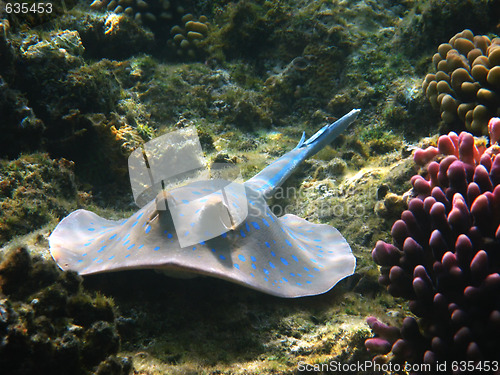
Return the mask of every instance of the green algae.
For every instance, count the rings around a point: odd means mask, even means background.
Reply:
[[[25,234],[41,226],[65,215],[74,207],[73,203],[76,196],[76,190],[73,172],[73,163],[63,159],[56,161],[51,159],[45,154],[35,154],[31,155],[25,155],[13,161],[0,161],[0,244],[4,243],[15,235]]]

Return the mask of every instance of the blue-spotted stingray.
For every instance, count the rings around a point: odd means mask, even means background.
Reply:
[[[169,208],[160,211],[161,201],[175,196],[179,199],[193,195],[214,197],[222,185],[218,180],[195,182],[168,192],[160,191],[159,195],[129,218],[118,221],[104,219],[89,211],[81,209],[73,212],[61,221],[49,237],[51,255],[63,270],[73,270],[83,275],[112,271],[135,269],[160,269],[172,274],[184,274],[207,275],[231,281],[272,295],[284,297],[300,297],[320,294],[329,290],[340,280],[352,274],[355,268],[355,259],[347,242],[336,229],[328,225],[311,223],[292,214],[287,214],[278,218],[272,213],[265,200],[286,180],[302,161],[318,152],[347,128],[357,117],[361,110],[353,110],[334,123],[325,126],[306,141],[304,135],[297,146],[242,184],[246,194],[247,216],[235,226],[228,209],[220,200],[205,198],[201,207],[191,214],[192,225],[203,216],[203,212],[226,212],[225,220],[226,232],[205,241],[187,246],[181,246],[179,237],[185,233],[177,233]]]

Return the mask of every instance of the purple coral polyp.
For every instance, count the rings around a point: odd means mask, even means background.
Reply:
[[[470,134],[463,131],[459,136],[452,132],[439,138],[437,147],[415,150],[414,161],[426,169],[426,177],[418,175],[411,179],[415,196],[409,203],[408,208],[394,224],[392,230],[393,244],[378,241],[372,253],[373,260],[382,267],[379,282],[395,297],[402,297],[410,301],[410,308],[418,320],[411,317],[406,318],[401,329],[387,326],[370,316],[368,323],[378,337],[366,341],[367,350],[379,355],[374,360],[381,361],[392,360],[431,363],[438,361],[469,360],[498,360],[500,356],[498,341],[500,333],[500,156],[500,147],[496,143],[500,138],[500,119],[492,118],[489,124],[491,146],[487,148]]]

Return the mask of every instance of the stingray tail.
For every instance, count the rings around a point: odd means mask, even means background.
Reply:
[[[281,157],[265,168],[259,173],[245,183],[249,187],[269,197],[293,172],[302,161],[315,154],[329,144],[347,128],[357,117],[361,109],[354,109],[333,123],[325,126],[308,139],[306,141],[304,133],[298,145],[292,150]]]

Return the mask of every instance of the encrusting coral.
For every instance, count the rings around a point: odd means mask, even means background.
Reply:
[[[164,22],[168,22],[174,17],[174,13],[183,12],[183,8],[173,6],[169,0],[118,0],[95,0],[89,5],[93,9],[100,9],[110,11],[116,14],[124,13],[133,18],[139,23],[149,24],[163,21]]]
[[[380,354],[374,359],[380,361],[404,361],[434,364],[438,361],[468,360],[473,361],[500,359],[500,349],[497,344],[500,327],[500,169],[499,145],[500,119],[492,118],[488,125],[491,145],[488,149],[484,142],[463,131],[460,135],[452,132],[439,138],[437,147],[430,147],[425,150],[419,149],[414,153],[414,161],[421,166],[426,165],[427,179],[419,175],[412,177],[413,192],[416,196],[392,227],[393,244],[378,241],[372,253],[373,260],[381,267],[380,283],[394,296],[410,300],[410,309],[418,318],[406,317],[401,328],[389,327],[371,316],[367,321],[378,337],[367,340],[365,344],[370,351]],[[459,367],[456,373],[462,373]]]
[[[422,87],[432,106],[440,109],[442,121],[451,126],[462,123],[467,130],[477,135],[487,135],[487,123],[491,117],[500,115],[500,38],[491,39],[484,35],[474,35],[471,31],[466,29],[452,37],[448,43],[443,43],[438,47],[438,51],[433,57],[433,64],[436,70],[436,74],[428,74],[423,81]]]
[[[114,356],[120,348],[120,338],[117,331],[116,314],[112,300],[99,296],[93,297],[84,291],[81,285],[83,279],[75,273],[59,271],[54,263],[31,257],[26,249],[20,248],[10,253],[0,265],[0,367],[3,374],[95,374],[122,375],[129,374],[132,368],[131,359]]]

